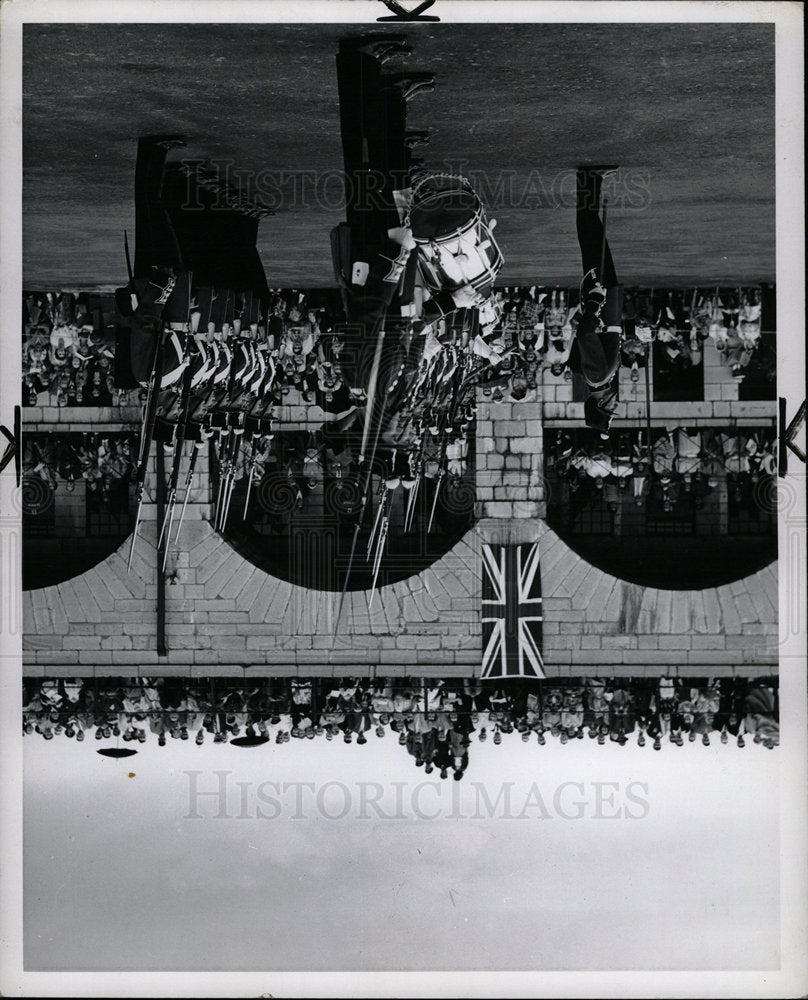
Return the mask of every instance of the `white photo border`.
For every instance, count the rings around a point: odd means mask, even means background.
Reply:
[[[2,733],[0,808],[2,844],[0,931],[0,990],[4,996],[362,996],[457,996],[650,997],[799,996],[808,992],[807,841],[806,625],[805,467],[792,454],[786,488],[791,506],[787,517],[780,517],[781,723],[785,735],[781,745],[781,969],[776,972],[619,972],[287,973],[265,972],[219,973],[35,973],[22,970],[22,758],[20,728],[22,664],[20,614],[20,502],[12,462],[0,476],[0,694]],[[438,0],[430,10],[445,25],[464,22],[770,22],[776,26],[776,227],[778,342],[778,395],[786,398],[788,420],[805,397],[803,4],[787,2],[576,2],[485,0]],[[0,422],[11,428],[14,407],[20,400],[19,305],[22,287],[22,27],[31,22],[183,23],[188,22],[316,22],[372,24],[386,12],[379,0],[306,0],[306,4],[266,0],[6,0],[0,9],[0,71],[2,75],[0,133],[0,343],[5,346],[0,367]]]

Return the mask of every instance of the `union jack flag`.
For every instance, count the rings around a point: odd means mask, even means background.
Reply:
[[[483,655],[481,679],[508,677],[534,677],[541,678],[545,677],[542,653],[542,604],[540,574],[539,547],[537,543],[504,546],[483,543],[482,622]]]

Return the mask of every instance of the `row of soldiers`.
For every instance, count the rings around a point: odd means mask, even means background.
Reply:
[[[203,287],[192,292],[187,323],[173,322],[164,329],[159,388],[152,392],[155,400],[152,434],[173,457],[169,507],[177,495],[182,444],[192,441],[191,467],[201,443],[212,440],[218,457],[218,484],[215,523],[221,529],[227,521],[236,481],[247,476],[246,512],[253,483],[262,478],[268,464],[278,464],[277,408],[286,402],[317,402],[325,417],[317,446],[307,448],[303,460],[313,473],[302,477],[313,485],[325,454],[338,479],[355,471],[363,444],[359,432],[364,421],[368,387],[348,331],[322,332],[316,311],[293,308],[285,321],[263,312],[259,301]],[[387,396],[395,398],[390,419],[379,429],[375,471],[383,478],[381,507],[394,489],[411,487],[413,502],[422,478],[460,477],[465,474],[469,427],[474,415],[474,388],[485,370],[499,365],[505,352],[500,344],[489,345],[480,334],[477,311],[468,308],[430,325],[417,321],[400,321],[389,332],[401,347]],[[223,299],[225,308],[212,318],[217,300]],[[162,276],[164,291],[175,278]],[[289,461],[282,461],[292,479]]]

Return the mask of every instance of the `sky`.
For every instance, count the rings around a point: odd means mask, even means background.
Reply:
[[[541,747],[506,738],[501,747],[475,743],[463,782],[440,782],[436,771],[427,777],[389,734],[362,747],[321,740],[245,750],[232,747],[145,743],[137,756],[118,762],[96,755],[97,743],[24,739],[24,962],[28,970],[415,970],[472,969],[555,970],[768,969],[779,965],[778,750],[691,745],[678,748],[598,747],[589,742]],[[226,790],[223,807],[217,795],[191,795],[193,781],[198,792]]]

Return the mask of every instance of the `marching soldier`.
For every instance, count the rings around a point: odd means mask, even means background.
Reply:
[[[602,437],[607,438],[617,401],[616,374],[620,361],[620,337],[622,326],[622,288],[618,282],[613,260],[599,211],[603,176],[616,168],[604,167],[585,167],[578,170],[576,223],[584,273],[580,293],[581,312],[570,357],[570,368],[584,376],[588,392],[584,410],[587,425],[600,432]]]

